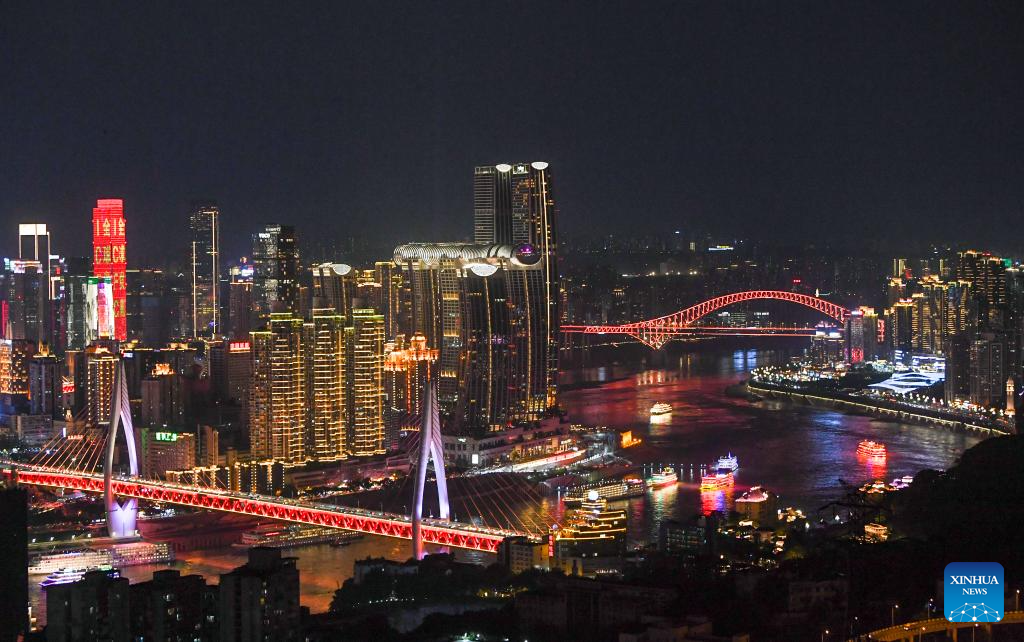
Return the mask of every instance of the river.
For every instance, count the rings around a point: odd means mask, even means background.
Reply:
[[[979,441],[979,436],[934,427],[897,423],[774,401],[753,402],[725,395],[725,387],[740,380],[752,368],[786,358],[786,349],[726,349],[721,343],[712,342],[698,346],[682,346],[674,352],[646,353],[636,346],[587,356],[589,364],[564,370],[562,380],[566,387],[561,400],[574,423],[632,430],[644,443],[624,453],[633,463],[653,465],[679,464],[687,475],[693,464],[694,476],[675,487],[652,491],[628,502],[630,544],[654,540],[662,518],[685,518],[705,510],[729,508],[735,497],[751,486],[762,485],[779,495],[781,506],[795,506],[810,513],[842,493],[841,479],[849,483],[911,475],[925,468],[944,469],[952,465],[963,451]],[[287,550],[286,554],[297,557],[301,580],[301,603],[315,612],[327,610],[334,590],[352,574],[354,561],[370,556],[401,560],[408,557],[409,543],[385,538],[367,537],[346,547],[319,545]],[[210,580],[245,562],[245,551],[231,548],[183,553],[174,566],[186,573],[203,574]],[[741,461],[733,494],[701,494],[696,480],[699,463],[712,462],[729,451]],[[867,438],[885,443],[889,455],[880,467],[857,458],[857,443]],[[671,404],[674,410],[664,423],[650,423],[649,409],[657,401]],[[137,567],[124,570],[132,582],[148,580],[155,567]],[[33,603],[38,606],[42,594],[37,586],[31,587]]]

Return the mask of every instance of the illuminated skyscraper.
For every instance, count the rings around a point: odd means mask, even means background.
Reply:
[[[412,313],[410,317],[414,330],[426,339],[426,347],[438,351],[438,400],[447,431],[477,435],[502,429],[508,426],[541,419],[557,405],[556,350],[549,350],[552,318],[548,316],[547,285],[543,259],[528,243],[518,246],[445,243],[439,244],[406,244],[395,249],[394,262],[402,268],[411,287]]]
[[[112,286],[112,306],[114,322],[113,336],[116,340],[123,341],[127,338],[126,309],[126,237],[123,199],[99,199],[93,211],[93,248],[94,252],[93,273],[99,277],[110,277]]]
[[[304,336],[307,430],[307,440],[310,457],[317,459],[336,459],[344,456],[346,445],[346,407],[345,352],[346,348],[344,318],[331,308],[323,309],[313,309],[312,321],[304,324]]]
[[[531,312],[544,317],[537,327],[543,334],[543,339],[534,355],[533,363],[537,366],[537,376],[544,380],[549,400],[553,406],[556,393],[559,325],[560,285],[557,264],[556,210],[549,167],[547,162],[526,162],[474,168],[474,239],[476,243],[510,244],[522,260],[538,267],[541,274],[521,274],[531,280],[541,278],[543,304]],[[513,286],[525,295],[525,280]]]
[[[219,209],[215,203],[203,203],[195,205],[190,215],[192,275],[192,333],[194,337],[214,337],[222,333],[219,290],[220,282],[219,229]]]
[[[260,321],[266,320],[272,312],[299,312],[299,285],[298,281],[299,259],[294,226],[268,225],[263,231],[255,234],[253,238],[253,304]]]
[[[371,309],[357,308],[352,312],[352,324],[346,331],[349,343],[348,356],[349,362],[351,401],[350,437],[348,449],[352,455],[363,456],[384,453],[384,400],[383,377],[384,349],[384,318]]]
[[[84,350],[92,339],[94,330],[90,327],[89,308],[89,286],[90,272],[87,257],[67,259],[67,268],[61,276],[63,283],[63,293],[64,297],[62,301],[64,325],[66,333],[66,348],[70,350]]]
[[[118,363],[118,358],[104,347],[94,347],[87,348],[86,354],[87,372],[86,382],[87,386],[86,400],[87,404],[87,417],[90,424],[94,426],[106,426],[110,421],[111,402]]]
[[[337,263],[323,263],[312,267],[313,281],[313,308],[330,308],[345,318],[350,318],[357,289],[357,272],[349,265]]]
[[[302,320],[287,313],[271,313],[267,330],[251,332],[252,379],[249,410],[251,452],[254,458],[269,458],[289,462],[305,461],[305,391],[302,344]]]

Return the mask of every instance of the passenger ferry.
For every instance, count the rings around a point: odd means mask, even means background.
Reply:
[[[170,562],[174,560],[173,551],[168,543],[131,542],[122,544],[114,544],[105,548],[81,548],[40,554],[32,559],[28,569],[29,574],[49,574],[59,571],[84,571],[114,567],[121,568],[129,566]]]
[[[650,409],[650,414],[653,416],[670,414],[674,410],[670,404],[663,402],[658,402],[653,405]]]
[[[79,571],[83,572],[103,567],[112,567],[112,559],[110,550],[96,550],[82,548],[50,553],[43,553],[31,559],[28,569],[29,575],[47,575],[61,571]]]
[[[598,497],[610,501],[633,497],[642,496],[645,489],[643,482],[638,479],[625,479],[619,480],[592,483],[569,487],[561,499],[567,504],[579,504],[586,501],[590,491],[596,492]]]
[[[119,568],[138,565],[164,563],[174,561],[174,554],[170,544],[163,542],[158,543],[142,542],[132,542],[134,543],[117,544],[113,545],[110,552],[113,566]]]
[[[734,485],[734,477],[732,471],[724,472],[719,471],[703,475],[701,480],[700,491],[711,491],[722,490],[730,488]]]
[[[678,476],[673,467],[664,467],[661,471],[654,473],[648,481],[650,487],[654,489],[676,484],[678,481]]]
[[[82,570],[64,569],[60,569],[55,572],[50,574],[38,584],[44,589],[52,586],[72,583],[81,580],[86,571]],[[113,577],[118,577],[118,572],[108,567],[104,567],[96,570],[102,570],[106,571]]]
[[[739,467],[738,458],[730,452],[727,456],[721,457],[718,459],[717,468],[719,472],[735,472]]]
[[[887,452],[885,445],[871,440],[864,440],[859,443],[857,450],[858,455],[860,455],[874,459],[885,459]]]

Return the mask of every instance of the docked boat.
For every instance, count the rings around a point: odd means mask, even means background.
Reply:
[[[717,471],[703,475],[701,480],[700,491],[715,491],[730,488],[734,485],[734,477],[732,471],[726,472]]]
[[[652,475],[648,482],[649,486],[654,489],[660,488],[676,484],[678,481],[678,477],[674,468],[670,467],[665,467]]]
[[[663,402],[658,402],[653,405],[650,409],[650,415],[654,416],[670,414],[673,409],[671,405],[667,403]]]
[[[243,533],[240,542],[232,545],[239,548],[246,548],[257,546],[279,548],[288,548],[307,545],[327,543],[331,544],[350,543],[363,537],[360,533],[333,528],[290,525],[285,527],[273,526]]]
[[[858,455],[864,456],[873,459],[885,459],[887,452],[885,445],[871,440],[864,440],[859,443],[857,450]]]
[[[717,470],[721,472],[735,472],[739,467],[738,458],[730,452],[726,456],[718,458],[717,466]]]
[[[562,497],[563,501],[567,504],[580,504],[587,500],[590,491],[596,492],[598,497],[610,501],[640,496],[644,493],[645,488],[643,482],[638,479],[623,479],[610,481],[598,482],[573,486],[567,489]]]

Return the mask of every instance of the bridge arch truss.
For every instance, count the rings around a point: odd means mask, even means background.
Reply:
[[[619,325],[587,326],[563,326],[563,331],[588,334],[624,334],[630,336],[655,349],[662,347],[666,342],[688,329],[692,329],[698,320],[722,308],[739,303],[755,300],[780,300],[805,306],[833,319],[842,324],[850,314],[849,310],[840,305],[814,296],[792,292],[775,290],[752,290],[728,294],[716,297],[668,315],[634,323]]]

